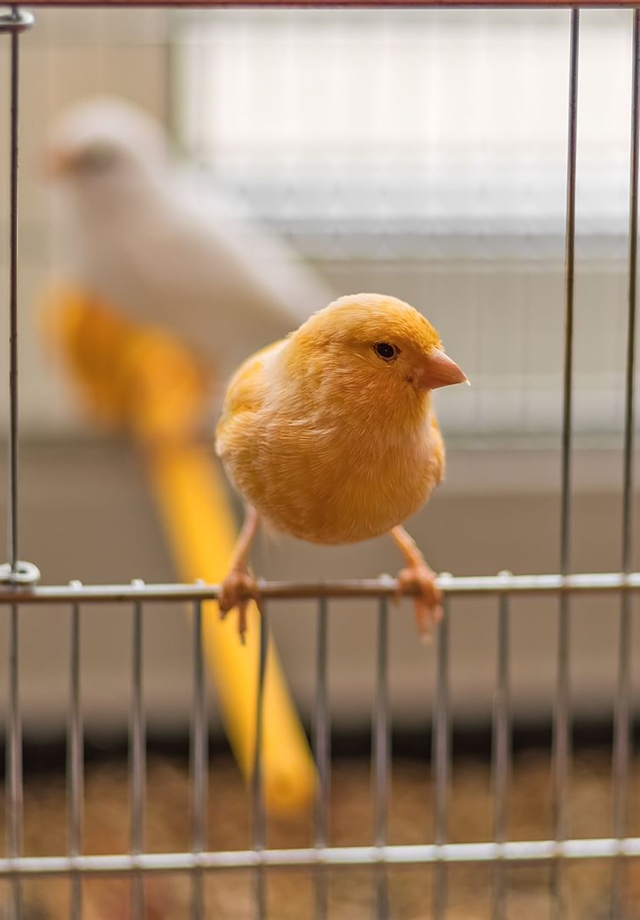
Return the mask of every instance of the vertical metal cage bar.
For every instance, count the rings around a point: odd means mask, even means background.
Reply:
[[[330,777],[330,719],[328,695],[328,604],[326,597],[318,600],[316,651],[316,685],[314,731],[314,747],[318,777],[316,793],[314,843],[317,848],[327,847],[329,828]],[[326,920],[328,913],[328,892],[326,868],[320,865],[315,869],[315,920]]]
[[[17,289],[18,277],[18,128],[19,106],[19,33],[14,29],[10,36],[10,184],[9,293],[9,390],[10,406],[9,429],[9,499],[8,522],[8,554],[12,571],[16,571],[18,559],[18,319]],[[12,18],[19,20],[18,8],[12,7]]]
[[[379,602],[377,632],[376,679],[375,706],[373,730],[374,764],[374,843],[378,848],[387,844],[388,811],[390,782],[390,735],[388,673],[388,648],[389,644],[388,625],[388,600],[382,597]],[[387,867],[382,863],[378,863],[375,868],[375,920],[387,920],[389,912],[387,876]]]
[[[509,595],[504,594],[499,599],[497,638],[497,667],[496,688],[494,700],[494,714],[492,756],[493,815],[494,840],[498,843],[504,843],[507,839],[507,807],[509,787],[511,748],[510,729],[510,694],[509,661],[510,625]],[[492,900],[492,920],[506,920],[507,910],[506,866],[499,860],[494,867]]]
[[[136,601],[133,608],[132,641],[132,688],[130,738],[130,772],[131,808],[130,851],[133,856],[143,853],[144,839],[145,778],[146,771],[145,754],[143,695],[142,679],[143,675],[143,602]],[[131,898],[131,912],[132,920],[144,920],[145,915],[144,898],[144,879],[142,874],[138,873],[132,877]]]
[[[9,395],[9,497],[7,521],[7,537],[10,572],[16,572],[18,559],[18,521],[17,517],[18,487],[17,445],[18,421],[17,279],[18,275],[18,125],[19,103],[19,48],[18,25],[20,14],[14,6],[7,24],[10,29],[10,119],[9,142],[10,146],[9,253]],[[22,847],[23,794],[21,721],[19,699],[19,607],[13,604],[10,608],[9,637],[8,738],[6,772],[7,776],[6,794],[7,850],[9,857],[19,857]],[[8,915],[12,920],[21,920],[21,888],[19,878],[11,880]]]
[[[635,10],[633,16],[632,55],[632,119],[630,165],[627,346],[625,381],[625,415],[623,465],[622,571],[627,574],[632,570],[633,526],[633,480],[636,295],[638,217],[638,188],[640,148],[640,11]],[[626,833],[629,784],[630,752],[631,643],[631,622],[632,600],[630,594],[622,592],[620,604],[618,675],[614,717],[614,739],[612,769],[613,793],[612,834],[620,840]],[[614,860],[612,874],[611,917],[618,918],[624,917],[625,887],[625,862],[619,857]]]
[[[8,727],[7,770],[7,853],[9,857],[16,857],[21,854],[22,846],[23,800],[22,739],[19,696],[19,605],[10,605],[9,643]],[[19,878],[13,877],[10,884],[9,915],[10,920],[22,920],[21,895],[21,886]]]
[[[446,595],[443,600],[443,617],[437,631],[436,674],[436,683],[434,707],[434,722],[432,759],[434,766],[434,841],[437,846],[447,842],[448,834],[448,799],[449,793],[451,749],[449,703],[449,625],[451,605]],[[447,865],[443,862],[439,862],[434,866],[433,887],[433,920],[444,920],[447,910]]]
[[[259,852],[265,848],[266,827],[263,788],[262,752],[263,742],[264,695],[269,639],[269,630],[266,606],[263,600],[261,606],[256,705],[256,718],[254,759],[252,779],[253,819],[253,849]],[[267,915],[265,870],[263,866],[258,866],[255,871],[255,920],[266,920]]]
[[[69,815],[68,822],[68,850],[71,857],[80,856],[82,845],[83,802],[84,777],[83,772],[83,733],[80,686],[81,635],[80,628],[80,604],[73,604],[71,608],[70,635],[70,661],[69,714],[67,748],[67,790]],[[71,879],[70,920],[82,920],[82,884],[80,875],[74,875]]]
[[[570,566],[572,408],[575,239],[575,208],[577,141],[578,63],[579,53],[579,10],[572,9],[570,25],[570,64],[568,118],[567,190],[565,273],[565,328],[561,475],[560,570],[562,575],[568,574]],[[568,594],[561,594],[558,621],[558,651],[556,695],[554,709],[553,761],[553,800],[554,836],[556,840],[564,840],[566,833],[566,805],[567,783],[570,754],[570,615]],[[551,883],[553,920],[559,920],[562,915],[562,868],[559,860],[553,864]]]
[[[207,848],[208,737],[207,728],[206,679],[204,663],[202,635],[202,602],[198,601],[194,603],[193,620],[193,713],[191,743],[191,783],[192,849],[193,854],[203,853]],[[193,872],[192,885],[191,920],[204,920],[205,913],[204,892],[204,872],[198,869]]]

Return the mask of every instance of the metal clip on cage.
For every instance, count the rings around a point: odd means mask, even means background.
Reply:
[[[328,917],[327,867],[371,866],[375,873],[374,914],[380,920],[390,915],[385,869],[392,865],[433,864],[435,871],[432,917],[441,920],[447,915],[447,864],[491,864],[494,874],[492,917],[505,919],[508,865],[537,862],[551,865],[553,918],[563,918],[563,869],[572,860],[609,859],[613,867],[611,917],[623,917],[625,860],[640,856],[640,837],[627,837],[630,759],[631,635],[631,594],[640,591],[640,573],[631,572],[634,421],[634,392],[640,94],[640,11],[633,16],[632,134],[629,219],[628,310],[623,477],[623,549],[620,573],[570,575],[570,529],[576,160],[577,156],[579,9],[571,9],[569,87],[561,517],[561,553],[558,575],[539,576],[439,577],[445,596],[445,616],[437,637],[433,744],[434,842],[408,845],[388,843],[387,812],[390,770],[390,720],[388,698],[388,601],[396,586],[392,579],[324,584],[264,584],[264,599],[318,598],[314,743],[319,779],[313,847],[274,849],[266,847],[261,781],[262,710],[259,704],[253,788],[254,810],[253,847],[245,850],[208,850],[206,836],[207,764],[206,695],[201,634],[202,602],[217,598],[215,585],[146,585],[139,581],[127,586],[35,586],[40,576],[35,565],[18,561],[18,505],[17,226],[19,34],[33,25],[33,16],[15,8],[0,17],[0,32],[9,34],[11,79],[10,172],[10,351],[9,390],[10,394],[8,538],[9,562],[0,569],[0,602],[10,609],[10,635],[6,809],[8,839],[7,856],[0,859],[0,876],[11,881],[10,906],[12,920],[21,918],[21,881],[35,876],[65,876],[71,879],[70,917],[82,918],[81,878],[111,872],[132,878],[132,920],[142,920],[145,911],[143,875],[171,871],[190,873],[193,886],[190,918],[204,918],[203,871],[242,868],[255,871],[255,918],[267,918],[265,875],[269,867],[308,867],[315,870],[316,919]],[[81,606],[115,601],[133,606],[131,746],[132,827],[129,852],[122,855],[82,855],[83,758],[79,675]],[[24,603],[71,605],[71,653],[68,770],[70,814],[68,855],[41,857],[22,857],[22,744],[18,688],[19,610]],[[194,604],[191,774],[192,844],[190,852],[150,853],[144,851],[145,735],[142,702],[142,605],[179,599]],[[620,597],[619,656],[613,756],[614,794],[611,837],[595,839],[566,839],[566,799],[570,746],[569,668],[571,595],[586,592],[614,593]],[[509,655],[509,604],[512,594],[557,594],[559,601],[557,674],[553,749],[554,839],[509,841],[507,833],[506,811],[510,766]],[[330,750],[330,717],[327,686],[329,599],[357,597],[378,599],[375,706],[373,715],[374,837],[370,846],[331,846],[328,817]],[[448,843],[448,807],[451,761],[449,697],[449,617],[453,598],[481,594],[496,596],[499,604],[497,669],[493,752],[494,840],[475,843]],[[267,661],[268,617],[262,621],[257,702],[262,699]]]

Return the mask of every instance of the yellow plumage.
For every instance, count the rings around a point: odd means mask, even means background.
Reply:
[[[251,507],[275,528],[316,544],[352,543],[392,531],[411,567],[414,588],[419,567],[433,619],[439,596],[432,575],[405,533],[397,530],[403,520],[422,506],[444,473],[444,446],[430,398],[432,388],[467,380],[461,370],[444,354],[437,332],[416,309],[393,297],[362,293],[337,300],[311,318],[287,338],[259,352],[241,366],[229,384],[215,444],[233,482]],[[232,584],[243,569],[245,554],[240,556],[228,587],[225,606],[237,604],[239,592],[248,588],[245,575],[237,585]]]

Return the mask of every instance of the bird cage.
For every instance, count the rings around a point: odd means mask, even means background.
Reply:
[[[9,312],[8,561],[3,567],[0,600],[7,613],[9,656],[2,669],[7,688],[5,797],[6,855],[0,858],[0,877],[7,882],[7,917],[24,919],[22,889],[32,878],[65,878],[69,884],[69,913],[73,920],[83,917],[82,883],[95,877],[121,877],[131,882],[130,918],[146,918],[144,881],[159,875],[180,875],[192,886],[187,916],[197,920],[207,917],[205,881],[227,871],[252,874],[251,916],[263,920],[270,916],[268,889],[270,874],[289,869],[310,874],[316,920],[332,917],[329,894],[332,876],[356,867],[370,872],[371,916],[382,920],[395,915],[389,901],[389,875],[401,866],[430,873],[430,899],[419,916],[443,920],[449,915],[450,877],[455,868],[481,866],[492,873],[489,915],[497,920],[509,916],[510,874],[523,865],[547,867],[552,917],[568,917],[563,891],[571,867],[599,861],[610,867],[610,918],[632,920],[638,909],[628,894],[628,869],[640,855],[640,838],[629,834],[629,803],[632,792],[632,597],[640,587],[632,556],[638,185],[640,129],[640,12],[623,0],[615,5],[627,8],[632,55],[630,182],[628,209],[628,272],[622,501],[623,505],[622,554],[618,571],[574,574],[571,568],[571,513],[573,445],[574,311],[579,100],[578,88],[581,3],[555,3],[569,18],[569,85],[557,85],[557,93],[567,98],[565,275],[561,445],[560,550],[557,574],[516,576],[507,571],[479,576],[438,576],[444,595],[444,616],[428,653],[435,689],[430,728],[433,834],[417,842],[390,839],[388,816],[392,757],[389,697],[389,605],[398,584],[391,578],[304,583],[262,582],[264,607],[257,646],[255,744],[251,786],[253,823],[250,848],[210,847],[205,816],[209,794],[206,686],[202,633],[203,605],[218,598],[214,584],[42,584],[36,561],[23,561],[20,555],[18,501],[21,469],[18,452],[20,369],[18,359],[19,214],[20,54],[23,32],[38,26],[38,7],[64,5],[33,0],[30,11],[15,6],[0,18],[0,40],[9,45],[9,120],[1,138],[10,148],[10,193],[3,206],[9,225]],[[129,755],[130,831],[127,852],[95,855],[83,849],[84,758],[81,701],[81,629],[85,613],[107,603],[121,605],[132,617],[132,641]],[[315,647],[299,650],[314,673],[312,745],[317,777],[313,827],[307,845],[270,846],[267,838],[262,767],[264,678],[269,668],[269,605],[276,600],[315,601]],[[47,856],[25,856],[23,845],[23,776],[20,686],[20,613],[27,604],[45,614],[52,604],[70,611],[69,701],[66,762],[68,821],[67,851]],[[146,776],[143,683],[143,612],[153,616],[154,605],[168,601],[191,606],[192,672],[190,795],[191,844],[185,851],[157,852],[148,849],[144,829]],[[617,671],[611,752],[612,796],[609,835],[576,837],[568,832],[567,791],[571,754],[570,666],[572,643],[571,599],[591,593],[614,596],[619,602]],[[509,834],[508,811],[512,771],[511,657],[510,652],[511,600],[525,595],[557,598],[557,640],[554,689],[551,788],[553,835],[545,839],[515,839]],[[333,599],[365,599],[375,636],[375,682],[370,769],[372,778],[371,837],[368,845],[336,845],[330,824],[331,733],[329,619]],[[450,782],[452,775],[450,629],[459,599],[492,598],[498,609],[491,765],[492,835],[486,839],[452,839]],[[524,2],[492,4],[501,8],[543,5]],[[421,8],[465,5],[419,2]]]

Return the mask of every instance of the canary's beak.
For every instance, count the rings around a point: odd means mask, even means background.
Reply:
[[[440,349],[434,349],[425,359],[417,375],[417,383],[421,388],[430,390],[450,385],[468,382],[466,375],[457,364]]]
[[[48,180],[54,180],[59,178],[69,171],[73,164],[73,157],[71,154],[59,149],[51,148],[44,152],[42,159],[42,170],[44,177]]]

